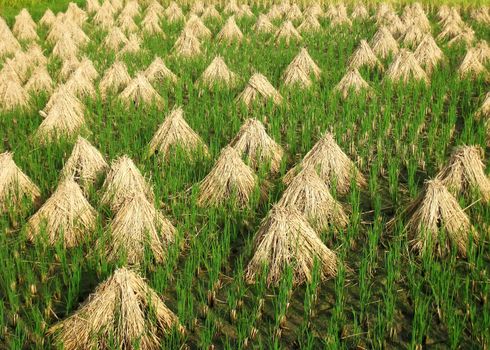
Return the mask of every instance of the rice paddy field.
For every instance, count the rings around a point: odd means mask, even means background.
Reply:
[[[488,349],[490,344],[490,206],[490,184],[488,160],[490,141],[490,9],[484,4],[324,2],[184,2],[121,0],[91,0],[74,3],[2,4],[0,50],[0,349]]]

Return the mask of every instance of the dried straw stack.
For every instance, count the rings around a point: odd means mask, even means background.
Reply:
[[[217,55],[210,64],[205,70],[197,82],[196,81],[197,85],[205,87],[211,90],[216,87],[225,87],[230,88],[236,85],[237,77],[235,73],[230,70],[220,55]]]
[[[490,120],[490,92],[488,93],[487,93],[483,103],[482,105],[477,112],[476,116],[477,116],[478,119],[486,119]]]
[[[36,28],[36,24],[33,20],[29,12],[24,7],[20,12],[15,18],[15,22],[12,30],[13,34],[20,40],[31,41],[35,40],[39,40],[39,36],[37,35]]]
[[[131,78],[129,74],[126,66],[123,62],[115,61],[111,67],[107,69],[99,83],[99,90],[103,99],[106,99],[109,94],[114,93],[118,93],[125,88],[126,88],[131,81]]]
[[[321,29],[321,25],[317,18],[318,17],[316,17],[312,15],[306,15],[304,19],[298,27],[297,29],[299,33],[310,33],[319,32]]]
[[[271,33],[276,31],[276,29],[269,19],[268,15],[260,14],[253,28],[253,30],[257,33]]]
[[[327,132],[313,147],[304,157],[300,164],[291,169],[285,176],[284,180],[286,184],[290,184],[294,177],[298,174],[300,170],[311,169],[315,170],[323,181],[330,186],[334,184],[337,192],[343,195],[349,191],[351,186],[351,179],[354,178],[358,186],[362,187],[366,185],[366,181],[355,165],[341,149],[336,142],[332,134]]]
[[[141,23],[143,32],[148,35],[158,35],[161,37],[165,37],[164,33],[161,27],[160,26],[160,17],[154,12],[147,12],[146,16],[145,17]]]
[[[249,203],[250,197],[252,193],[258,184],[258,180],[252,169],[245,164],[242,160],[239,153],[232,147],[226,146],[222,151],[214,166],[206,177],[201,181],[199,189],[198,202],[199,206],[219,206],[233,199],[236,206],[240,208],[246,207]]]
[[[268,266],[267,285],[277,285],[280,281],[286,266],[290,266],[293,270],[293,284],[298,285],[310,280],[315,259],[318,259],[322,280],[337,275],[337,258],[335,253],[325,246],[317,234],[304,217],[295,207],[286,207],[275,205],[261,224],[255,239],[255,252],[246,269],[246,279],[249,283],[253,283],[255,279],[263,270],[264,264]]]
[[[185,18],[181,8],[173,1],[172,1],[164,12],[164,16],[166,20],[170,23],[175,23],[184,20]]]
[[[426,73],[420,65],[415,57],[413,53],[405,49],[401,49],[395,57],[393,61],[387,70],[385,79],[388,79],[395,83],[401,83],[406,84],[412,79],[416,81],[422,81],[427,84],[429,84],[429,79]]]
[[[78,184],[71,179],[66,179],[59,184],[56,190],[52,195],[34,215],[29,219],[28,223],[27,236],[29,240],[34,241],[40,236],[46,234],[49,244],[54,245],[61,240],[65,248],[77,246],[86,240],[87,234],[95,228],[97,213],[84,196],[82,191]]]
[[[141,51],[141,39],[134,33],[133,33],[129,35],[129,38],[124,47],[117,53],[117,57],[121,57],[127,54],[133,54],[137,53]]]
[[[367,9],[364,5],[365,4],[360,3],[355,6],[351,15],[351,17],[355,20],[361,20],[359,21],[365,20],[369,18],[369,13]]]
[[[490,59],[490,48],[488,44],[485,40],[481,40],[476,44],[474,48],[474,52],[478,59],[482,64],[486,64]]]
[[[428,74],[432,73],[439,63],[445,59],[444,53],[442,51],[437,45],[431,34],[427,34],[424,38],[420,43],[414,53],[414,56],[419,63],[425,70]]]
[[[269,164],[270,170],[272,173],[276,173],[280,170],[281,162],[284,152],[281,146],[272,139],[267,133],[264,126],[259,120],[251,118],[244,123],[235,137],[230,143],[231,146],[247,159],[249,164],[252,168],[256,169],[265,164]]]
[[[74,314],[50,328],[49,333],[54,334],[55,342],[66,350],[87,349],[97,348],[103,350],[112,349],[113,343],[119,345],[121,349],[133,349],[136,344],[136,348],[155,350],[161,348],[161,339],[174,327],[179,327],[179,322],[177,317],[164,303],[155,291],[151,289],[144,279],[134,272],[125,268],[119,268],[104,282],[98,286],[95,290]]]
[[[8,79],[0,83],[0,111],[11,111],[18,108],[22,109],[24,108],[28,108],[29,104],[29,96],[25,89],[22,87],[19,78],[9,79],[7,74],[0,74],[1,79]]]
[[[191,58],[201,54],[200,42],[199,41],[190,30],[184,29],[181,33],[179,37],[176,41],[172,49],[175,55],[184,58]]]
[[[450,249],[452,244],[456,246],[459,252],[464,257],[466,254],[471,234],[474,241],[478,241],[478,234],[473,228],[468,217],[459,205],[458,202],[441,182],[438,179],[427,181],[422,192],[405,210],[402,215],[407,218],[405,229],[412,240],[412,247],[421,254],[433,252],[438,255],[445,255]]]
[[[361,40],[359,45],[352,55],[350,57],[348,61],[348,69],[358,69],[364,66],[366,66],[372,69],[375,68],[383,69],[383,66],[374,53],[369,45],[366,40]]]
[[[161,83],[167,81],[174,83],[178,82],[177,81],[177,76],[169,69],[168,69],[163,60],[159,57],[155,57],[153,61],[147,68],[144,72],[144,74],[150,83]]]
[[[396,41],[391,33],[386,26],[381,26],[378,30],[373,37],[371,41],[371,46],[373,53],[383,59],[385,59],[391,55],[396,55],[399,50],[398,42]]]
[[[199,135],[188,125],[183,116],[183,109],[179,107],[171,111],[160,126],[149,144],[149,155],[156,153],[163,159],[166,159],[172,151],[178,148],[183,151],[189,156],[192,157],[199,151],[208,156],[208,149]]]
[[[84,138],[80,136],[78,136],[77,140],[70,156],[64,165],[61,174],[62,179],[70,179],[74,180],[81,185],[82,188],[86,188],[89,185],[95,182],[100,175],[107,171],[109,167],[102,154]]]
[[[61,137],[71,137],[77,134],[85,123],[84,114],[84,107],[76,97],[64,86],[60,86],[51,97],[46,106],[44,111],[40,111],[40,115],[44,117],[44,119],[41,123],[36,131],[35,137],[42,143],[45,143],[53,141]]]
[[[366,90],[370,91],[371,89],[369,85],[363,78],[357,69],[349,69],[348,71],[337,85],[335,86],[334,91],[338,91],[345,100],[348,97],[353,93],[357,96],[361,91]]]
[[[298,63],[294,64],[289,64],[283,74],[282,79],[285,86],[293,87],[302,89],[310,87],[313,84],[309,76],[301,67]]]
[[[0,211],[3,212],[8,210],[9,206],[20,204],[25,197],[32,201],[37,200],[40,196],[39,188],[29,179],[15,163],[13,159],[13,154],[9,152],[0,153]]]
[[[110,206],[113,212],[117,212],[128,198],[132,198],[143,193],[149,201],[153,203],[154,197],[152,189],[131,159],[128,156],[124,155],[113,161],[103,185],[103,194],[101,199],[101,203]]]
[[[116,27],[112,27],[107,35],[104,40],[104,47],[115,51],[119,50],[120,48],[124,46],[128,43],[128,39],[124,33],[122,32],[120,28]]]
[[[330,193],[328,187],[313,169],[308,168],[301,171],[291,182],[286,190],[277,204],[283,207],[295,206],[300,213],[304,215],[315,229],[321,231],[325,231],[332,228],[337,231],[345,228],[349,224],[349,219],[340,203],[335,200]]]
[[[459,75],[462,79],[467,78],[472,79],[476,79],[481,76],[488,78],[488,72],[484,65],[479,61],[476,53],[474,49],[470,48],[464,58],[458,70]]]
[[[294,58],[291,62],[287,69],[291,66],[297,66],[301,68],[308,76],[313,76],[318,79],[321,73],[321,70],[308,53],[307,49],[303,47],[300,51]]]
[[[145,73],[139,72],[129,83],[119,96],[119,99],[128,106],[134,105],[138,108],[143,106],[146,104],[154,104],[158,106],[163,106],[163,99],[153,87],[148,80],[144,74]]]
[[[170,221],[149,202],[145,195],[140,193],[131,198],[127,198],[116,214],[110,225],[110,242],[105,242],[105,253],[110,261],[117,261],[121,256],[125,258],[126,263],[133,265],[138,265],[143,262],[145,255],[145,248],[148,247],[151,251],[156,262],[161,263],[164,261],[168,245],[172,243],[175,239],[176,230]]]
[[[281,103],[283,98],[280,94],[270,83],[265,76],[259,73],[254,73],[248,82],[244,90],[238,95],[237,100],[244,103],[248,108],[252,103],[260,98],[264,100],[271,100],[276,105]]]
[[[212,20],[221,21],[222,18],[219,12],[220,11],[217,11],[214,4],[211,4],[207,6],[201,17],[202,20]]]
[[[192,14],[189,18],[184,27],[183,31],[192,33],[197,39],[206,39],[211,37],[212,33],[205,25],[201,20],[201,19],[194,14]]]
[[[216,37],[217,42],[222,43],[226,43],[230,44],[234,42],[240,42],[243,38],[243,34],[236,23],[234,16],[230,16],[223,27]]]
[[[56,22],[56,17],[52,11],[52,10],[48,8],[44,13],[40,20],[39,19],[39,24],[45,26],[49,28]]]
[[[276,45],[280,45],[278,44],[283,43],[288,46],[291,42],[292,41],[301,41],[302,39],[301,35],[299,33],[294,26],[291,21],[287,20],[286,20],[276,32],[275,35],[275,39]]]
[[[463,194],[470,195],[474,192],[477,192],[485,203],[490,202],[490,180],[485,173],[485,166],[483,162],[483,149],[478,146],[460,146],[455,148],[447,164],[439,173],[436,177],[447,188],[455,195]]]

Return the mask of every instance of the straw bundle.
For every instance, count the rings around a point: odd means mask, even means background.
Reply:
[[[473,20],[474,20],[483,24],[490,24],[490,11],[488,7],[483,6],[472,10],[470,14]]]
[[[427,34],[421,42],[415,51],[414,56],[419,63],[425,70],[429,74],[436,68],[439,62],[443,61],[445,57],[443,52],[437,45],[431,34]]]
[[[303,21],[298,27],[298,32],[303,33],[310,33],[317,32],[321,30],[321,25],[317,18],[311,15],[307,15]]]
[[[291,21],[301,20],[303,18],[303,14],[301,10],[298,6],[297,4],[293,3],[289,8],[289,9],[286,15],[286,19],[290,20]]]
[[[291,41],[301,41],[302,39],[301,35],[299,33],[295,28],[291,21],[287,20],[281,26],[276,32],[275,35],[275,40],[276,44],[283,42],[287,45],[289,45]]]
[[[457,201],[439,180],[432,180],[426,182],[424,189],[417,199],[414,200],[403,213],[403,216],[407,218],[405,229],[412,240],[412,248],[422,253],[431,251],[439,255],[443,255],[450,250],[451,245],[454,244],[461,255],[465,256],[469,242],[469,237],[471,233],[474,240],[478,241],[478,234],[473,228],[468,217],[461,208]]]
[[[278,5],[276,4],[275,4],[270,7],[269,11],[266,16],[267,16],[269,20],[273,21],[274,20],[281,19],[279,18],[283,17],[283,11],[279,9]]]
[[[68,91],[64,85],[61,85],[56,88],[55,92],[51,95],[42,113],[40,111],[41,117],[45,118],[47,113],[49,113],[53,107],[55,105],[62,99],[67,102],[65,103],[70,106],[75,112],[83,117],[84,111],[84,107],[78,98]]]
[[[58,42],[65,35],[69,34],[72,40],[77,46],[81,46],[87,44],[91,39],[85,34],[81,28],[74,23],[70,21],[66,20],[57,20],[53,25],[50,30],[47,36],[47,41],[54,44]]]
[[[271,33],[275,31],[276,31],[276,29],[267,16],[263,14],[260,14],[253,28],[253,30],[257,33]]]
[[[475,39],[475,34],[474,30],[466,26],[467,27],[464,27],[460,33],[455,36],[450,40],[449,39],[448,46],[450,47],[456,45],[463,44],[468,46],[472,45],[472,44]]]
[[[483,64],[478,60],[477,55],[474,49],[470,48],[464,58],[459,68],[458,67],[458,72],[461,78],[467,78],[474,79],[480,77],[478,76],[483,76],[488,77],[488,72]]]
[[[126,33],[134,33],[138,31],[139,29],[138,25],[135,22],[132,16],[126,15],[125,15],[121,13],[117,19],[116,23],[121,30]]]
[[[43,93],[52,93],[54,84],[45,66],[40,66],[36,68],[28,81],[24,87],[24,88],[27,93],[32,93],[36,94]]]
[[[44,56],[43,51],[39,45],[37,44],[31,44],[25,54],[29,65],[30,63],[32,66],[36,66],[47,65],[48,61],[46,57]]]
[[[410,48],[416,48],[422,41],[426,35],[426,32],[422,31],[422,30],[419,25],[414,23],[415,24],[408,25],[400,39],[403,45]]]
[[[366,181],[363,175],[360,173],[355,165],[336,143],[332,134],[327,132],[313,147],[304,157],[300,164],[291,169],[284,177],[284,181],[287,185],[292,181],[294,176],[298,174],[300,170],[311,169],[316,170],[320,178],[328,185],[335,183],[335,187],[338,193],[342,195],[346,194],[350,190],[351,184],[351,179],[354,178],[358,186],[362,187],[366,185]]]
[[[193,34],[197,39],[201,39],[210,38],[212,35],[211,31],[207,28],[200,18],[193,14],[190,17],[186,23],[184,27],[184,31],[187,31]]]
[[[20,86],[22,83],[21,79],[19,76],[17,72],[14,68],[12,63],[13,63],[11,59],[7,59],[4,64],[1,70],[0,71],[0,92],[4,92],[9,81],[16,81]]]
[[[111,93],[119,93],[122,89],[126,88],[131,81],[131,78],[128,72],[126,65],[122,62],[116,60],[111,67],[107,69],[99,84],[99,88],[102,98],[106,98]]]
[[[235,15],[239,13],[240,12],[240,8],[235,0],[230,0],[232,1],[227,2],[225,7],[223,9],[223,13],[227,15]]]
[[[160,3],[158,0],[153,0],[147,7],[145,11],[148,16],[151,12],[152,13],[156,15],[160,18],[164,15],[164,8]]]
[[[340,203],[335,200],[330,193],[328,187],[313,169],[305,169],[295,176],[277,204],[283,207],[289,207],[294,206],[309,222],[316,230],[325,231],[330,229],[339,230],[344,229],[349,224],[349,219]]]
[[[248,283],[253,283],[263,269],[264,264],[268,266],[267,285],[277,285],[280,281],[286,266],[293,267],[293,284],[298,285],[310,280],[315,260],[319,261],[321,279],[331,278],[337,274],[337,258],[335,253],[325,246],[312,227],[295,207],[286,207],[275,205],[261,224],[255,239],[255,253],[247,267],[245,277]]]
[[[111,50],[119,50],[120,47],[127,44],[128,40],[124,33],[117,27],[113,27],[109,32],[105,38],[104,41],[104,47],[105,47]]]
[[[363,78],[357,69],[349,69],[339,83],[335,86],[334,91],[338,91],[345,100],[352,93],[358,95],[361,91],[366,90],[370,91],[371,89],[369,85]]]
[[[131,159],[128,156],[124,155],[113,161],[103,185],[103,194],[101,199],[101,203],[110,206],[113,212],[117,212],[128,198],[132,198],[143,193],[149,201],[153,203],[154,197],[151,187],[147,182]]]
[[[305,9],[304,14],[306,16],[313,16],[317,18],[319,18],[323,16],[324,15],[322,7],[316,2],[312,3],[310,3],[310,5]]]
[[[245,156],[248,161],[248,164],[255,169],[257,169],[264,164],[269,164],[271,173],[276,173],[279,171],[284,152],[281,146],[272,139],[267,133],[263,124],[257,119],[251,118],[244,123],[235,137],[230,143],[229,146],[233,147],[240,155]]]
[[[236,14],[237,19],[238,18],[242,18],[246,17],[250,18],[255,16],[254,15],[248,4],[244,4],[246,3],[242,4],[241,5],[239,10]]]
[[[474,52],[479,61],[483,64],[489,63],[490,59],[490,48],[486,41],[484,40],[480,40],[474,48]]]
[[[356,20],[365,20],[369,18],[369,13],[365,6],[363,4],[360,4],[356,5],[351,15],[352,18]]]
[[[144,72],[144,74],[150,83],[168,81],[175,83],[177,80],[177,76],[169,69],[167,67],[163,61],[160,57],[156,57],[153,61],[147,68]]]
[[[17,79],[12,79],[1,83],[0,88],[0,110],[6,111],[10,111],[19,108],[24,108],[28,107],[29,103],[29,95]]]
[[[300,51],[291,62],[290,66],[298,65],[308,76],[314,75],[317,79],[319,77],[321,73],[321,69],[318,67],[309,54],[306,48],[302,48]]]
[[[447,22],[443,27],[442,30],[437,37],[437,40],[441,40],[440,41],[449,39],[453,38],[462,32],[463,30],[464,23],[460,24],[459,22],[451,21]]]
[[[40,20],[39,19],[39,24],[40,24],[47,27],[51,27],[56,21],[56,17],[52,11],[52,10],[48,8],[44,13]]]
[[[27,236],[29,240],[34,241],[39,235],[46,234],[48,239],[49,244],[54,245],[62,238],[64,248],[70,248],[78,245],[84,242],[87,234],[95,228],[97,214],[95,210],[85,198],[81,189],[72,179],[66,179],[59,184],[55,192],[29,220],[27,225]]]
[[[203,179],[199,186],[198,205],[203,206],[217,206],[226,203],[233,197],[234,203],[237,207],[242,208],[248,205],[251,195],[258,183],[258,180],[252,169],[245,164],[240,157],[240,155],[233,147],[227,146],[222,150],[218,159],[208,175]]]
[[[282,101],[282,97],[278,91],[272,86],[265,76],[259,73],[254,73],[248,82],[244,90],[238,95],[237,100],[243,102],[246,106],[250,106],[253,102],[260,98],[260,97],[265,100],[272,100],[274,104],[280,104]]]
[[[94,83],[89,79],[89,77],[84,74],[83,71],[78,68],[70,77],[65,84],[65,88],[74,95],[80,98],[88,97],[95,98],[96,94]]]
[[[127,86],[121,93],[119,96],[120,100],[129,105],[135,105],[137,108],[145,104],[149,104],[153,103],[159,106],[163,104],[163,99],[153,87],[143,73],[137,73],[136,77],[131,80]]]
[[[74,136],[85,123],[83,107],[77,99],[64,85],[59,92],[55,92],[55,94],[48,104],[44,111],[39,112],[44,119],[39,126],[36,132],[36,138],[42,143],[49,142],[63,136],[68,137]]]
[[[439,173],[436,177],[447,188],[456,195],[462,194],[471,195],[472,191],[477,191],[481,196],[484,202],[490,202],[490,180],[485,173],[485,166],[483,162],[483,149],[477,146],[460,146],[455,148],[447,164]]]
[[[13,159],[13,154],[9,152],[0,153],[0,211],[3,212],[7,210],[11,205],[19,205],[25,197],[32,201],[37,200],[40,196],[40,192],[37,186],[22,171],[15,163]]]
[[[169,23],[174,23],[185,19],[185,17],[181,9],[176,3],[172,1],[166,10],[164,11],[164,15],[166,19]]]
[[[84,10],[80,9],[76,3],[70,2],[67,9],[65,13],[65,18],[75,23],[79,26],[82,26],[87,19],[88,17]]]
[[[397,14],[392,11],[388,11],[383,17],[378,18],[377,23],[378,27],[385,26],[390,31],[393,36],[397,37],[401,35],[405,32],[405,25],[398,16]]]
[[[115,12],[122,10],[124,5],[123,0],[105,0],[110,3],[111,7],[113,8]]]
[[[179,325],[178,318],[164,303],[155,291],[149,287],[145,280],[134,272],[125,268],[118,268],[111,277],[101,284],[97,288],[74,314],[50,328],[48,332],[55,335],[55,342],[66,350],[87,349],[95,348],[105,350],[113,348],[113,343],[118,345],[122,350],[128,350],[136,348],[154,350],[161,348],[161,338],[175,326]]]
[[[79,135],[70,156],[66,162],[61,172],[61,179],[71,179],[79,183],[82,188],[85,188],[96,181],[98,176],[107,171],[108,165],[103,156],[95,147],[91,145],[89,141],[80,136]]]
[[[22,83],[26,80],[28,76],[33,65],[33,63],[29,62],[26,54],[21,51],[16,51],[14,58],[6,60],[4,66],[6,71],[11,71],[11,73],[6,76],[11,75],[15,77],[16,75],[16,79]],[[15,71],[15,75],[11,74]]]
[[[220,14],[216,9],[214,5],[215,4],[209,4],[211,5],[207,6],[201,17],[203,21],[204,20],[221,20],[221,18],[222,18]]]
[[[194,2],[190,10],[190,13],[193,15],[200,16],[205,10],[205,6],[203,2],[199,0],[198,0]]]
[[[217,33],[216,40],[221,43],[222,42],[231,43],[235,41],[241,42],[243,35],[237,24],[236,24],[234,16],[230,16],[221,30],[218,34]]]
[[[164,35],[163,31],[160,26],[160,19],[156,13],[152,12],[148,12],[148,13],[145,17],[141,23],[143,32],[149,35]]]
[[[2,57],[8,55],[14,54],[16,51],[21,50],[21,46],[6,24],[5,23],[5,27],[0,28],[0,35],[2,39],[1,41],[0,39],[0,57]]]
[[[383,67],[381,63],[376,56],[369,45],[366,40],[361,40],[359,45],[352,55],[350,57],[348,61],[348,69],[358,69],[364,66],[371,68],[378,68],[382,69]]]
[[[105,0],[99,9],[94,16],[93,19],[94,24],[95,24],[102,27],[100,28],[107,30],[111,29],[114,25],[114,16],[116,11],[111,4],[109,0]]]
[[[99,0],[87,0],[85,7],[85,9],[87,13],[92,15],[96,13],[100,8],[101,6],[98,1]]]
[[[213,60],[203,73],[200,78],[197,82],[198,85],[206,87],[209,89],[212,89],[217,86],[220,87],[232,87],[236,84],[237,80],[236,74],[230,70],[224,61],[222,57],[218,55]]]
[[[71,58],[64,60],[62,64],[62,67],[59,73],[59,77],[63,80],[67,80],[77,69],[80,65],[80,60],[76,57],[71,57]]]
[[[122,206],[117,212],[110,225],[110,240],[109,244],[105,243],[107,256],[109,260],[114,261],[124,255],[128,264],[137,265],[144,261],[145,253],[145,248],[148,247],[151,251],[157,263],[162,263],[165,258],[165,253],[167,246],[175,240],[176,229],[169,220],[150,203],[143,194],[136,194],[134,197],[126,199]]]
[[[12,32],[19,40],[23,40],[30,41],[40,39],[36,32],[36,25],[28,11],[24,7],[20,12],[15,18],[15,22],[13,26]]]
[[[163,159],[166,159],[174,148],[182,149],[187,155],[192,157],[196,152],[200,150],[207,155],[209,151],[201,138],[187,123],[183,117],[183,111],[181,107],[178,107],[170,112],[153,137],[149,145],[149,155],[156,153]]]
[[[135,0],[131,0],[126,2],[125,1],[125,5],[121,12],[122,16],[134,18],[134,17],[139,16],[141,9],[139,3]]]
[[[181,33],[179,37],[176,41],[172,49],[174,53],[178,56],[185,58],[189,58],[194,57],[201,54],[200,42],[193,34],[190,30],[186,30],[184,29]]]
[[[311,86],[312,82],[308,75],[298,64],[293,64],[295,65],[289,64],[282,77],[283,83],[286,86],[301,88],[307,88]]]
[[[346,16],[348,15],[340,15],[340,14],[331,18],[330,22],[330,26],[334,28],[341,26],[352,26],[352,21]]]
[[[131,54],[140,52],[141,48],[140,46],[141,44],[141,40],[135,33],[129,35],[129,37],[128,41],[125,45],[117,54],[118,58],[127,54]]]
[[[78,46],[73,39],[70,33],[66,32],[56,43],[53,49],[52,54],[53,57],[57,57],[63,60],[67,60],[77,56],[79,51],[79,47]]]
[[[395,57],[393,61],[389,67],[386,73],[386,78],[396,83],[399,82],[406,84],[411,80],[422,81],[427,84],[429,83],[429,79],[427,75],[418,62],[413,53],[405,49],[401,49]]]

